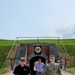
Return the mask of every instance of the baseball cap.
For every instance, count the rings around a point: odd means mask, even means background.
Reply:
[[[55,56],[54,55],[50,55],[50,58],[55,58]]]
[[[26,58],[22,57],[21,56],[20,61],[25,60],[25,59]]]
[[[47,59],[46,62],[48,61]]]

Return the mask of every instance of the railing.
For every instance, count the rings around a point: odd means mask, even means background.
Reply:
[[[19,39],[26,39],[24,40],[28,39],[26,40],[31,39],[36,39],[37,43],[39,43],[41,39],[52,39],[50,38],[55,39],[57,39],[59,44],[59,38],[61,37],[16,37],[17,41],[17,43],[19,43]]]
[[[67,50],[64,45],[61,39],[60,40],[60,41],[67,55],[70,60],[71,60],[71,58],[67,51]]]
[[[14,45],[15,47],[16,40],[14,40],[14,43],[13,43],[11,48],[10,49],[8,54],[6,58],[8,58],[13,49]]]
[[[25,64],[27,64],[27,45],[26,47],[25,58]]]

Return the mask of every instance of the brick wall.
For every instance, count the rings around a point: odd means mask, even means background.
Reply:
[[[48,56],[49,56],[49,50],[48,46],[44,45],[42,47],[42,53],[43,53]]]
[[[34,45],[28,45],[27,48],[27,57],[32,54],[34,53]]]
[[[27,57],[28,57],[32,54],[34,53],[34,45],[28,45],[27,48]],[[43,45],[41,46],[42,50],[42,54],[43,53],[49,57],[49,49],[47,45]]]

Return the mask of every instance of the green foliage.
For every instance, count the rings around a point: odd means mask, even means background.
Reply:
[[[0,68],[5,67],[3,65],[5,61],[9,51],[11,47],[11,46],[6,45],[2,46],[1,44],[0,49]]]
[[[12,45],[14,41],[15,40],[0,40],[0,45],[4,46],[5,45]]]
[[[4,74],[4,73],[8,72],[8,70],[4,68],[0,69],[0,74]]]
[[[75,45],[69,44],[71,45],[65,45],[65,47],[67,50],[70,56],[75,56]]]
[[[75,75],[75,68],[72,68],[67,71],[69,72],[73,75]]]
[[[68,44],[64,44],[65,49],[66,49],[70,56],[75,56],[75,45],[70,44],[66,45]],[[62,53],[65,53],[65,51],[62,45],[56,45],[58,46],[58,50]]]

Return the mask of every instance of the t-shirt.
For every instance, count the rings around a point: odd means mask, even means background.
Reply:
[[[49,64],[44,64],[44,69],[47,65]]]
[[[43,63],[40,63],[36,64],[36,71],[39,72],[43,72],[44,63],[43,65]]]
[[[44,69],[46,66],[46,64],[44,64]]]
[[[14,70],[13,74],[17,75],[15,74],[20,75],[28,75],[30,72],[30,68],[27,66],[26,65],[23,67],[20,65],[18,66],[14,69]]]

